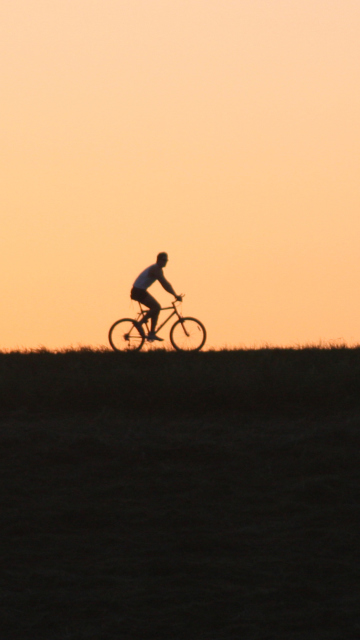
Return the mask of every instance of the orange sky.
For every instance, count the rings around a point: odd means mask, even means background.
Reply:
[[[359,250],[360,222],[360,4],[358,0],[90,0],[11,0],[0,7],[1,138],[2,294],[0,349],[107,345],[107,329],[115,319],[135,313],[128,294],[137,273],[153,262],[158,251],[168,251],[170,260],[165,273],[177,291],[186,293],[183,312],[201,319],[208,329],[208,347],[286,345],[339,341],[360,343]],[[172,299],[155,284],[151,291],[163,303]]]

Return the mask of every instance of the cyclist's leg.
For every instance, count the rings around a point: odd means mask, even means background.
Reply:
[[[157,322],[161,307],[157,300],[146,291],[146,295],[143,296],[142,303],[150,309],[145,315],[142,322],[146,322],[149,319],[151,319],[151,332],[155,332]]]

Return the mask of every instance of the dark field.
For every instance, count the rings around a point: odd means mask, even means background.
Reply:
[[[85,351],[20,353],[0,353],[1,557],[0,640],[146,640],[153,637],[162,640],[354,640],[360,637],[360,455],[360,348],[310,348],[210,352],[187,354],[160,351],[135,354]]]

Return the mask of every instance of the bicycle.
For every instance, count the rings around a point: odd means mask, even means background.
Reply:
[[[199,351],[205,343],[206,339],[206,330],[203,324],[197,319],[190,317],[183,317],[177,306],[177,301],[173,301],[171,306],[162,308],[160,311],[172,310],[170,314],[155,331],[156,335],[174,315],[178,317],[170,330],[170,340],[173,347],[178,351]],[[144,344],[153,344],[152,340],[148,338],[150,320],[140,323],[148,311],[139,301],[140,309],[135,319],[125,318],[116,321],[110,328],[108,336],[111,347],[116,351],[140,351]]]

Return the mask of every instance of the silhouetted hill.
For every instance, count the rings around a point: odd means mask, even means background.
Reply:
[[[0,630],[4,640],[237,640],[353,640],[359,636],[360,436],[359,349],[256,350],[183,354],[160,352],[139,354],[81,351],[0,354],[1,390],[0,436],[1,572]]]
[[[143,353],[116,353],[108,351],[75,350],[53,353],[49,351],[0,353],[0,407],[2,412],[22,411],[31,412],[47,411],[59,413],[99,411],[105,408],[120,410],[129,415],[144,413],[186,415],[256,411],[276,414],[307,411],[328,412],[352,408],[360,404],[360,348],[269,349],[190,353],[158,351]]]

